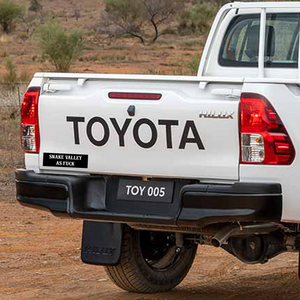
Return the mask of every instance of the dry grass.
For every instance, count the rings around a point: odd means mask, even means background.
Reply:
[[[15,174],[14,176],[15,171],[15,167],[13,166],[11,167],[0,167],[0,188],[1,200],[4,200],[10,202],[15,202],[16,200],[16,194],[15,187],[16,189],[15,182]]]
[[[0,167],[4,167],[19,166],[23,165],[23,154],[20,148],[20,101],[24,92],[25,88],[24,86],[17,86],[13,88],[7,86],[1,85],[0,94],[0,130],[1,134],[0,145]]]
[[[23,166],[23,154],[20,147],[20,129],[19,120],[7,118],[7,115],[1,114],[0,130],[2,134],[2,137],[0,141],[0,167],[19,166]]]

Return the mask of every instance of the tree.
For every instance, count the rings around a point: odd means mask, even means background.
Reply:
[[[167,0],[141,0],[142,3],[147,14],[147,17],[152,26],[154,30],[154,33],[152,41],[154,43],[164,32],[160,32],[160,27],[165,23],[172,19],[174,15],[176,15],[183,8],[184,2],[185,1]]]
[[[40,4],[39,0],[31,0],[28,10],[28,13],[24,15],[21,19],[22,23],[22,29],[21,29],[23,33],[24,39],[28,38],[34,34],[36,30],[40,27],[40,25],[45,23],[45,19],[47,19],[49,14],[48,12],[43,10],[43,6]]]
[[[3,31],[8,34],[14,30],[16,21],[19,18],[24,14],[24,10],[23,7],[9,0],[1,0],[0,3],[0,27],[1,25]]]
[[[144,12],[140,0],[106,0],[106,6],[105,11],[107,15],[104,19],[108,27],[113,26],[117,26],[112,30],[118,35],[129,35],[133,37],[138,38],[144,45],[144,39],[142,29],[145,19]]]
[[[25,40],[27,39],[34,34],[34,33],[39,27],[43,21],[43,14],[38,14],[40,15],[34,14],[26,14],[21,18],[22,24],[22,31],[21,29],[23,39]]]
[[[55,67],[56,71],[61,72],[65,72],[69,71],[71,65],[76,58],[83,52],[84,46],[83,36],[81,32],[75,30],[68,32],[62,29],[58,21],[52,19],[51,21],[42,26],[41,27],[40,42],[42,53],[42,57],[49,60],[51,64]]]
[[[180,10],[184,5],[184,1],[180,0],[106,0],[106,6],[105,11],[106,15],[103,16],[104,24],[101,25],[109,30],[105,30],[109,33],[121,36],[128,35],[139,39],[143,44],[147,41],[154,43],[164,32],[162,26],[171,20]],[[149,30],[152,33],[149,35]]]
[[[42,10],[42,5],[40,4],[38,0],[31,0],[29,8],[28,7],[29,11],[31,11],[37,13]]]
[[[76,20],[77,22],[81,16],[80,11],[78,8],[74,8],[74,12],[73,16]]]

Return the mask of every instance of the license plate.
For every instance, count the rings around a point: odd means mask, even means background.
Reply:
[[[172,202],[174,186],[174,182],[156,181],[149,181],[133,180],[129,180],[121,179],[119,182],[117,199],[120,200],[138,201],[159,202],[171,203]]]

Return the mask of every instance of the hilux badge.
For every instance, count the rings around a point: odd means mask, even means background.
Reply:
[[[234,112],[219,112],[207,111],[203,111],[199,114],[199,118],[203,118],[220,119],[233,119]]]

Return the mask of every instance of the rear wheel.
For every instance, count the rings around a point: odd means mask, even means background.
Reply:
[[[192,244],[179,248],[176,246],[175,235],[170,233],[143,231],[137,231],[128,227],[124,227],[121,258],[120,263],[116,266],[106,266],[106,271],[111,280],[119,287],[127,291],[143,293],[156,293],[170,290],[177,286],[184,278],[187,274],[194,260],[197,248],[197,245]]]

